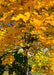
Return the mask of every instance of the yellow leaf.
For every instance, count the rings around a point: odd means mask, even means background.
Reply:
[[[30,13],[29,12],[25,12],[24,16],[25,15],[28,17],[30,17]]]

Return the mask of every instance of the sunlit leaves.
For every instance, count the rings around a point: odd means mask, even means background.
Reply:
[[[11,19],[16,21],[20,19],[24,19],[22,20],[26,22],[29,18],[30,14],[31,13],[27,12],[23,15],[24,14],[20,14],[16,17],[11,17],[13,18]]]
[[[43,52],[40,51],[38,51],[38,53],[34,56],[33,61],[36,64],[32,65],[32,69],[31,69],[31,72],[39,72],[39,70],[42,72],[44,72],[45,70],[44,67],[47,67],[43,65],[47,65],[49,63],[50,63],[49,60],[48,60],[49,58],[45,56]],[[40,69],[38,70],[38,69]],[[44,67],[43,66],[44,66]]]
[[[15,60],[13,55],[9,54],[8,53],[5,57],[1,58],[2,62],[2,65],[7,65],[5,64],[11,65],[13,62]]]

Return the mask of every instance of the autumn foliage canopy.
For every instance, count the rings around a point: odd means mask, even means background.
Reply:
[[[33,52],[31,53],[37,54],[34,52],[37,52],[37,49],[40,51],[42,47],[44,51],[45,48],[48,48],[49,49],[50,57],[49,61],[51,61],[51,56],[52,57],[53,57],[53,53],[54,53],[53,49],[54,49],[53,47],[54,43],[54,0],[0,0],[0,56],[5,55],[3,54],[7,54],[5,58],[8,58],[4,60],[4,58],[1,59],[3,62],[1,63],[5,65],[7,62],[10,66],[11,63],[12,65],[12,61],[14,61],[14,57],[13,55],[15,55],[11,52],[17,51],[19,51],[16,49],[20,46],[22,46],[24,48],[23,55],[26,56],[28,51]],[[54,63],[52,67],[51,65],[51,69],[50,69],[53,73],[54,71]],[[34,66],[32,68],[34,67],[35,69],[35,70],[34,69],[32,70],[33,73],[33,71],[34,70],[34,73],[35,71],[37,69]],[[34,57],[34,63],[36,59],[35,58],[36,54]],[[10,60],[10,59],[11,58],[13,58],[13,60]],[[6,61],[9,60],[11,61],[8,62]],[[9,54],[6,53],[10,52]],[[5,60],[6,63],[4,63]],[[38,52],[37,55],[38,57]],[[54,58],[52,59],[53,60],[54,60]],[[10,57],[9,59],[9,55]],[[53,63],[54,61],[52,61]],[[40,63],[39,65],[41,65]],[[49,63],[48,65],[50,65]],[[46,54],[47,56],[47,53]],[[40,59],[41,61],[41,58]],[[52,68],[53,67],[53,70]]]

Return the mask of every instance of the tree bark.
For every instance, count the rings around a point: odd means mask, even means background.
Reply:
[[[25,71],[25,75],[28,75],[28,60],[27,56],[28,55],[24,56],[24,61]]]

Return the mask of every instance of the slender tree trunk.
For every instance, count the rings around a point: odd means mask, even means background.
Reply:
[[[24,61],[25,71],[25,75],[28,75],[28,62],[27,53],[26,51],[26,56],[24,56]],[[25,44],[26,42],[26,32],[24,38],[25,40]],[[26,49],[25,47],[24,51]]]
[[[24,61],[25,71],[25,75],[28,75],[28,60],[27,56],[28,55],[24,56]]]
[[[9,71],[9,75],[13,75],[13,69],[10,68]]]

